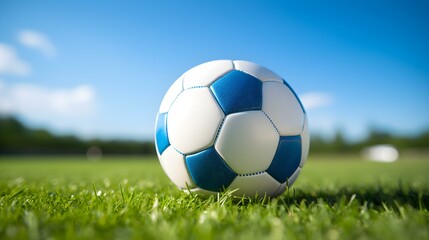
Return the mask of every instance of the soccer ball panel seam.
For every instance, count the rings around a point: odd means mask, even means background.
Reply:
[[[277,128],[272,120],[268,115],[269,114],[267,114],[263,111],[261,110],[263,114],[267,117],[269,121],[272,125],[280,137],[280,134]]]
[[[184,156],[187,156],[185,154],[180,151],[175,147],[171,145],[171,146],[173,149],[175,151],[180,154]]]
[[[249,176],[260,175],[266,173],[266,169],[265,171],[261,171],[253,173],[243,174],[238,174],[237,176],[243,177],[244,176]]]

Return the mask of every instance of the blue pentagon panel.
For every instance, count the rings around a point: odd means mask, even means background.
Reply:
[[[225,114],[225,115],[237,112],[255,110],[262,110],[262,82],[258,79],[250,75],[238,70],[234,70],[229,73],[212,84],[211,89]]]
[[[301,136],[281,136],[278,147],[272,162],[267,171],[271,176],[279,182],[283,183],[289,178],[290,178],[299,166],[301,159]]]
[[[283,83],[288,87],[297,99],[304,113],[306,113],[305,109],[304,108],[302,103],[301,102],[301,101],[296,93],[290,85],[283,79]]]
[[[238,175],[232,171],[226,164],[221,157],[216,151],[213,146],[210,148],[197,153],[186,156],[186,164],[190,173],[192,179],[196,184],[198,186],[206,190],[215,191],[220,191],[224,188],[228,187],[235,178]]]
[[[159,154],[162,154],[166,148],[170,145],[167,133],[167,113],[162,113],[158,115],[158,117],[156,127],[156,135],[155,140],[156,138],[156,144]]]

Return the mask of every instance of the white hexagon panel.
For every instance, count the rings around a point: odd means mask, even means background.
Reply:
[[[220,108],[217,102],[213,96],[209,88],[191,88],[182,92],[173,103],[168,113],[167,120],[167,133],[170,144],[179,151],[184,154],[190,154],[207,148],[213,144],[216,134],[224,116],[223,112]]]
[[[252,196],[252,197],[256,195],[260,197],[266,196],[271,196],[276,193],[279,188],[282,185],[278,182],[266,172],[247,176],[243,175],[238,175],[230,185],[229,189],[237,191],[233,194],[240,196],[244,195],[248,196]]]
[[[238,174],[247,174],[265,171],[269,166],[275,154],[279,140],[279,135],[264,113],[260,111],[248,111],[231,114],[226,117],[222,126],[215,144],[215,148],[230,168]]]
[[[191,69],[184,74],[184,78],[183,85],[184,89],[195,87],[208,86],[216,80],[223,76],[234,69],[233,62],[230,60],[215,60],[217,61],[212,61],[201,64]]]
[[[282,82],[263,82],[263,94],[262,109],[272,121],[276,127],[278,131],[281,136],[290,136],[297,135],[301,134],[303,128],[304,120],[304,112],[297,98],[293,92],[289,88],[289,87]]]
[[[195,185],[188,173],[186,165],[184,156],[176,151],[171,145],[159,156],[161,165],[163,169],[166,174],[175,185],[183,189],[195,187]]]
[[[235,69],[241,71],[242,71],[255,77],[264,82],[265,81],[271,81],[282,82],[283,80],[282,78],[275,73],[268,69],[252,62],[240,60],[237,60],[233,61]]]

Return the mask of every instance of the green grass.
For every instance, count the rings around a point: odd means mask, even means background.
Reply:
[[[277,199],[241,200],[232,197],[227,193],[205,199],[183,193],[172,185],[154,159],[119,157],[97,162],[91,162],[78,158],[55,157],[37,158],[0,158],[0,239],[429,239],[429,159],[407,159],[390,164],[367,162],[348,156],[330,156],[320,161],[323,157],[310,157],[295,185]]]

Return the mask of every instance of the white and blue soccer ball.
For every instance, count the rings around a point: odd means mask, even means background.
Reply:
[[[275,73],[257,64],[246,61],[218,60],[204,63],[189,70],[176,80],[166,94],[162,102],[157,116],[155,137],[157,153],[163,169],[172,182],[183,190],[209,194],[231,189],[236,196],[278,196],[295,182],[306,160],[309,149],[309,133],[306,113],[299,99],[288,83]]]

